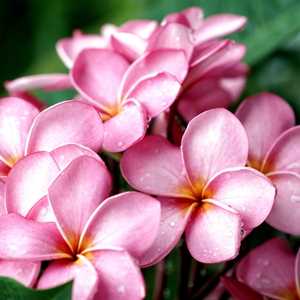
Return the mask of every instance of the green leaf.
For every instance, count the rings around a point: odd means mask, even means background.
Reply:
[[[4,277],[0,277],[0,300],[39,300],[43,299],[44,300],[71,300],[71,296],[72,284],[71,282],[55,288],[46,290],[35,290],[27,288],[16,281],[12,279]]]

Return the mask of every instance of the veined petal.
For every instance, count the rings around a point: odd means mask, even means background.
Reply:
[[[4,259],[10,259],[36,261],[50,260],[70,257],[70,251],[57,229],[55,223],[41,223],[26,219],[20,215],[10,214],[5,216],[0,216],[0,232],[1,236],[0,251],[0,257]]]
[[[123,156],[120,163],[123,176],[132,187],[143,192],[150,194],[164,196],[185,197],[185,196],[193,199],[193,197],[189,183],[186,178],[186,175],[179,148],[171,144],[164,138],[160,136],[146,136],[143,140],[126,151]]]
[[[57,221],[57,224],[62,234],[70,246],[76,251],[80,236],[89,218],[102,201],[108,196],[111,189],[111,177],[104,165],[93,158],[88,156],[81,156],[69,164],[60,174],[51,185],[49,188],[48,195],[49,201]]]
[[[246,162],[248,153],[248,142],[246,133],[242,125],[236,117],[227,110],[219,108],[210,110],[200,114],[190,122],[182,138],[182,152],[184,161],[188,175],[193,185],[201,187],[214,175],[218,172],[226,168],[244,166]]]
[[[92,249],[107,249],[116,247],[120,247],[126,250],[135,257],[140,257],[152,244],[158,232],[160,217],[160,204],[156,199],[144,194],[136,192],[126,192],[114,196],[107,199],[102,203],[89,220],[82,235],[79,249],[85,251]]]
[[[92,262],[97,270],[99,278],[98,293],[95,298],[101,300],[140,300],[145,298],[145,286],[141,272],[135,264],[132,258],[125,251],[109,250],[105,250],[95,251],[91,252]]]
[[[252,167],[260,168],[266,154],[277,137],[283,132],[292,126],[295,122],[294,114],[290,106],[281,98],[274,94],[266,93],[263,93],[246,98],[242,103],[238,109],[236,115],[245,127],[249,141],[249,161]]]
[[[66,144],[81,144],[93,150],[97,151],[101,148],[103,139],[103,125],[97,111],[91,106],[82,102],[73,100],[59,103],[41,112],[35,119],[30,131],[29,137],[27,141],[26,154],[38,151],[51,151]]]

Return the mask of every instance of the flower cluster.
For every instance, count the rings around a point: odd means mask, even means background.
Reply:
[[[50,288],[73,280],[72,296],[74,300],[96,299],[107,300],[136,300],[145,298],[145,286],[140,268],[155,265],[164,259],[178,244],[184,235],[187,248],[193,258],[202,263],[217,263],[231,260],[238,256],[242,240],[265,221],[275,228],[289,234],[300,235],[300,158],[299,154],[300,128],[295,125],[294,113],[288,104],[278,96],[266,92],[246,98],[234,114],[226,109],[242,93],[248,68],[242,61],[246,46],[222,37],[243,28],[246,21],[244,17],[225,14],[204,18],[201,8],[194,7],[166,16],[161,23],[150,20],[130,21],[118,27],[111,25],[102,26],[100,34],[90,35],[76,31],[72,37],[61,39],[57,44],[57,53],[68,69],[67,74],[46,74],[23,77],[5,83],[9,96],[0,99],[0,274],[14,278],[30,287]],[[299,274],[293,277],[294,260],[281,241],[275,239],[253,251],[239,263],[237,274],[239,281],[225,277],[223,281],[228,290],[249,291],[277,298],[299,292]],[[39,89],[50,92],[72,88],[77,94],[76,98],[45,108],[34,92]],[[265,255],[274,269],[264,269],[260,262]],[[118,176],[127,182],[131,189],[120,186]],[[257,281],[257,273],[270,281]],[[288,276],[281,275],[281,264],[286,271]],[[299,272],[299,257],[295,269]]]

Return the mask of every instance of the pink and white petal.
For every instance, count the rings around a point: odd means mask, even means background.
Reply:
[[[298,150],[300,145],[300,126],[296,126],[287,130],[280,135],[274,143],[270,150],[267,154],[263,167],[264,172],[268,172],[285,171],[294,172],[300,175],[300,155]]]
[[[193,203],[182,199],[166,198],[159,198],[161,205],[161,217],[160,226],[157,237],[152,245],[139,259],[139,264],[144,267],[147,267],[156,264],[169,254],[173,248],[177,245],[184,231],[192,213],[195,207]]]
[[[197,187],[201,187],[213,176],[218,172],[226,168],[244,166],[246,162],[248,153],[248,141],[246,133],[242,125],[239,121],[233,114],[226,110],[221,108],[217,108],[201,113],[190,122],[182,138],[182,154],[187,173],[192,183]]]
[[[185,55],[184,50],[164,49],[159,50],[155,50],[142,56],[133,63],[130,66],[124,76],[119,94],[122,99],[128,98],[127,96],[138,81],[145,77],[153,76],[163,72],[169,73],[173,75],[181,84],[184,79],[187,73],[188,67],[188,62]],[[176,64],[173,64],[175,60]]]
[[[56,218],[58,227],[64,237],[69,244],[72,245],[73,250],[76,251],[81,234],[89,218],[102,201],[109,195],[112,183],[110,174],[104,165],[92,157],[86,156],[81,156],[73,161],[62,171],[49,188],[48,193],[49,202]]]
[[[27,76],[16,79],[12,81],[8,81],[5,85],[6,89],[11,93],[13,93],[33,90],[37,89],[41,89],[47,91],[54,91],[68,89],[73,88],[68,74],[41,74],[39,75],[35,75]]]
[[[195,210],[186,229],[186,240],[187,246],[192,256],[198,261],[204,263],[216,263],[226,261],[235,258],[238,254],[241,241],[241,220],[239,214],[233,211],[225,209],[219,206],[217,206],[215,202],[209,200],[205,200],[206,202],[202,204],[199,208]]]
[[[12,167],[17,160],[23,157],[24,153],[25,145],[27,136],[35,116],[39,113],[38,109],[26,101],[22,99],[15,97],[5,97],[0,100],[0,138],[1,142],[0,149],[0,153],[1,161],[7,165]]]
[[[104,123],[104,136],[103,147],[106,151],[113,152],[121,152],[125,150],[143,138],[146,132],[148,124],[147,113],[139,102],[133,100],[129,100],[126,104],[124,104],[119,113]]]
[[[203,192],[204,197],[216,200],[221,202],[232,208],[238,212],[246,229],[250,230],[259,225],[267,218],[273,206],[275,194],[275,188],[270,180],[258,171],[250,168],[236,168],[234,169],[229,169],[222,171],[213,177],[207,184]]]
[[[287,242],[278,238],[274,238],[257,247],[248,254],[239,264],[237,268],[237,276],[239,280],[258,292],[273,299],[283,299],[295,289],[294,265],[295,261],[295,256],[289,247]]]
[[[205,41],[221,37],[240,30],[244,27],[247,21],[247,18],[243,16],[228,14],[219,14],[206,18],[202,23],[200,28],[194,33],[197,44],[202,43]]]
[[[221,79],[221,85],[223,88],[223,89],[227,91],[231,96],[232,101],[233,101],[239,98],[244,89],[246,82],[246,77],[244,76],[240,76],[242,77],[237,77]],[[249,68],[245,65],[241,64],[242,67],[247,68]]]
[[[222,276],[221,281],[225,287],[234,298],[236,300],[263,300],[263,296],[262,296],[246,285],[232,278],[228,277],[223,277]]]
[[[56,222],[56,219],[49,203],[48,198],[47,196],[44,196],[34,205],[32,207],[29,211],[26,216],[27,219],[33,220],[39,222]]]
[[[91,106],[82,102],[73,100],[59,103],[43,111],[36,117],[31,129],[26,148],[26,154],[38,151],[51,151],[66,144],[81,144],[97,152],[101,148],[103,139],[103,125],[97,111]]]
[[[124,153],[120,164],[122,173],[126,180],[133,188],[149,194],[164,196],[169,196],[186,198],[187,197],[193,199],[192,192],[188,193],[189,189],[189,183],[186,178],[186,175],[179,148],[168,142],[168,140],[160,136],[146,136],[143,140],[129,149]]]
[[[295,122],[294,114],[290,106],[280,97],[274,94],[264,92],[247,98],[244,100],[237,110],[236,115],[240,120],[246,129],[249,141],[249,163],[256,168],[260,167],[267,152],[278,136],[283,132],[289,128],[292,127]],[[275,123],[274,120],[278,120]]]
[[[20,91],[22,92],[11,92],[9,93],[10,95],[11,96],[20,98],[28,102],[38,109],[40,111],[46,108],[47,107],[46,103],[42,101],[42,100],[37,97],[33,95],[29,92],[25,91]]]
[[[298,248],[298,250],[295,263],[295,279],[296,285],[298,296],[299,298],[300,296],[300,251]]]
[[[79,255],[76,261],[68,260],[62,260],[51,262],[49,266],[45,270],[39,280],[37,287],[39,289],[46,289],[55,287],[63,284],[73,280],[72,293],[72,300],[90,300],[95,299],[94,297],[98,290],[99,278],[98,274],[96,270],[89,260],[83,256]]]
[[[6,205],[5,194],[5,184],[4,180],[0,178],[0,216],[8,214],[7,213]]]
[[[131,61],[135,60],[145,52],[147,46],[147,42],[143,39],[134,34],[125,32],[121,32],[120,31],[116,32],[112,35],[110,40],[111,44],[115,51],[119,53],[124,56],[127,60]]]
[[[84,49],[78,56],[71,71],[71,79],[73,84],[80,94],[96,107],[105,111],[113,108],[118,103],[117,94],[123,76],[129,65],[126,59],[114,51],[105,49]]]
[[[145,298],[145,286],[142,275],[140,271],[133,260],[127,252],[118,250],[102,250],[91,252],[92,262],[97,270],[99,278],[98,291],[95,299],[104,300],[140,300]]]
[[[0,276],[2,276],[12,278],[28,287],[33,287],[35,284],[39,274],[40,270],[40,262],[28,262],[9,260],[0,260]]]
[[[16,213],[25,216],[29,211],[41,198],[47,194],[48,188],[51,183],[56,177],[60,171],[55,161],[48,152],[39,152],[29,155],[18,161],[9,174],[6,181],[6,208],[9,213]]]
[[[67,67],[70,68],[72,67],[75,60],[80,52],[85,49],[90,48],[106,48],[107,44],[104,38],[98,35],[82,34],[81,32],[75,31],[73,37],[60,39],[56,45],[56,51],[60,58]]]
[[[26,261],[39,261],[57,259],[71,257],[70,251],[65,243],[56,227],[55,223],[41,223],[27,219],[21,216],[14,214],[5,215],[0,217],[0,232],[1,236],[0,251],[0,258],[5,259]]]
[[[139,101],[146,109],[148,114],[151,118],[156,116],[165,110],[170,107],[175,100],[180,90],[181,86],[177,79],[173,76],[168,73],[159,73],[159,74],[146,78],[137,83],[133,90],[129,93],[128,97],[133,98]]]
[[[300,176],[294,173],[290,172],[276,172],[268,176],[276,187],[277,192],[272,210],[267,220],[266,219],[267,223],[279,230],[292,234],[296,235],[300,235],[300,226],[299,222],[300,214]]]
[[[107,199],[102,203],[89,220],[81,237],[81,241],[78,249],[85,251],[89,251],[89,249],[103,249],[115,247],[120,247],[126,250],[135,257],[139,257],[151,246],[155,239],[158,232],[160,220],[160,204],[156,199],[144,194],[136,192],[126,192],[114,196]]]
[[[190,121],[199,114],[205,111],[210,109],[222,107],[227,108],[231,102],[231,95],[222,87],[218,81],[214,80],[207,80],[203,79],[205,80],[200,80],[187,89],[180,95],[180,99],[178,103],[178,110],[185,120]]]
[[[188,61],[189,61],[193,53],[194,46],[192,38],[192,34],[189,28],[185,26],[178,23],[169,23],[159,29],[153,36],[150,40],[147,50],[150,51],[162,49],[176,49],[184,51]]]
[[[126,32],[134,34],[138,36],[143,39],[148,39],[157,28],[158,26],[157,22],[152,20],[147,20],[143,19],[145,20],[135,20],[129,21],[123,24],[119,29],[120,32]]]
[[[103,161],[97,153],[93,151],[86,147],[79,144],[68,144],[57,148],[52,151],[51,152],[52,157],[54,158],[60,169],[61,170],[65,169],[67,165],[72,162],[72,161],[78,157],[83,156],[89,156],[94,158],[104,165],[105,166],[104,162]]]

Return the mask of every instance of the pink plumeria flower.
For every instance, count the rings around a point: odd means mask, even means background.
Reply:
[[[299,221],[300,215],[300,158],[298,150],[300,146],[300,126],[295,126],[295,119],[294,114],[290,106],[282,99],[274,94],[266,93],[263,93],[250,97],[243,101],[236,113],[236,115],[243,124],[247,132],[249,140],[249,148],[248,165],[266,174],[276,187],[277,192],[273,208],[267,220],[268,223],[277,229],[291,234],[300,235],[300,225]]]
[[[167,255],[178,242],[184,231],[188,248],[191,254],[196,260],[206,263],[213,263],[232,259],[238,254],[241,240],[244,236],[243,231],[248,232],[263,222],[268,215],[273,204],[275,189],[266,177],[251,168],[245,168],[248,152],[248,142],[245,130],[236,117],[225,109],[214,109],[201,114],[190,122],[183,136],[180,149],[174,146],[161,136],[149,136],[126,151],[121,160],[121,167],[123,175],[132,187],[146,193],[159,196],[162,208],[162,217],[159,234],[153,245],[141,259],[141,265],[150,265],[157,262]]]
[[[103,126],[99,118],[97,111],[91,106],[78,101],[66,101],[53,106],[41,112],[34,106],[28,102],[16,97],[7,97],[0,100],[0,138],[1,142],[0,149],[0,172],[1,176],[6,176],[18,160],[27,155],[40,151],[51,151],[63,145],[73,143],[85,146],[93,150],[97,151],[102,147],[103,133]]]
[[[144,284],[139,270],[131,257],[141,256],[154,241],[159,226],[160,214],[160,206],[158,201],[151,197],[138,192],[127,192],[106,199],[110,175],[101,163],[93,158],[87,156],[83,156],[71,162],[66,168],[54,181],[49,188],[48,199],[55,218],[55,222],[41,223],[32,221],[18,215],[12,214],[0,218],[0,232],[1,236],[0,253],[0,258],[39,261],[50,260],[51,262],[40,278],[37,287],[42,288],[50,288],[74,279],[72,299],[77,300],[93,299],[114,300],[132,300],[144,298],[145,294]]]
[[[237,278],[243,283],[244,283],[259,293],[272,299],[285,300],[296,300],[300,299],[300,253],[298,250],[297,258],[289,247],[288,243],[284,240],[277,238],[275,238],[268,241],[251,251],[239,264],[237,268]]]
[[[112,152],[118,152],[123,151],[144,137],[150,119],[166,109],[174,102],[187,72],[187,60],[182,50],[159,50],[148,53],[141,57],[130,65],[122,56],[111,50],[97,49],[85,49],[78,56],[71,71],[71,76],[74,86],[79,92],[86,102],[95,106],[98,110],[104,123],[104,139],[103,146],[105,150]]]

